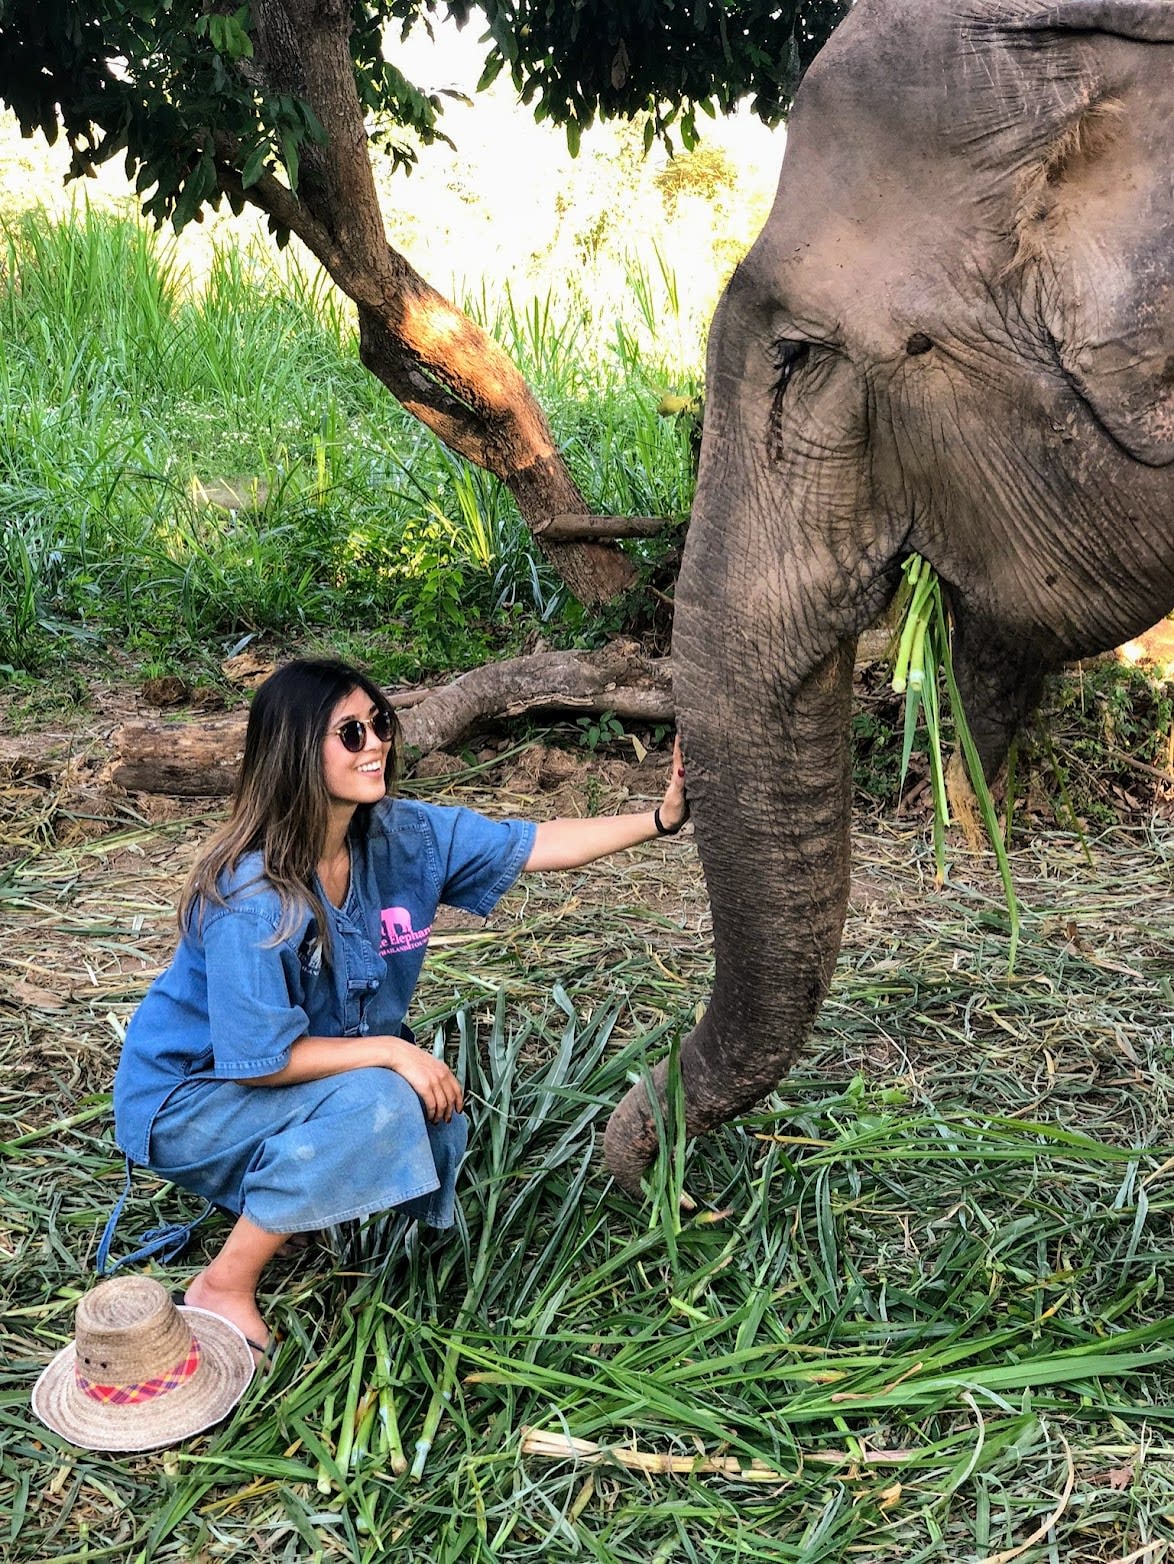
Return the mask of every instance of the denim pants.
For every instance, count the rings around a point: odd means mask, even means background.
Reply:
[[[149,1168],[173,1183],[247,1218],[265,1231],[282,1234],[315,1230],[399,1207],[432,1227],[449,1227],[454,1219],[455,1180],[467,1141],[467,1121],[461,1113],[435,1125],[426,1120],[420,1099],[405,1079],[389,1069],[364,1068],[312,1082],[269,1087],[200,1079],[188,1080],[170,1095],[154,1119],[150,1136]]]

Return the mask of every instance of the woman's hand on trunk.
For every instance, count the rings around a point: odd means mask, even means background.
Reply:
[[[664,834],[676,834],[689,818],[690,813],[685,784],[685,770],[679,734],[674,741],[671,772],[663,799],[657,811]]]
[[[675,834],[688,818],[689,812],[684,783],[684,770],[679,738],[674,744],[671,776],[662,801],[656,810],[588,818],[560,818],[539,823],[532,849],[524,867],[526,871],[576,868],[613,853],[653,839],[658,835]]]

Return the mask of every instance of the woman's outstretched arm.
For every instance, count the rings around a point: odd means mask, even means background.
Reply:
[[[678,738],[674,744],[671,775],[659,810],[602,817],[562,818],[539,823],[531,852],[524,866],[525,871],[566,869],[578,867],[615,852],[655,838],[658,834],[675,833],[689,816],[685,792],[685,772]],[[663,831],[658,832],[656,821],[658,812]]]

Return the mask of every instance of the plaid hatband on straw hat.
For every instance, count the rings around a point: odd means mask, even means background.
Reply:
[[[38,1378],[32,1394],[33,1411],[50,1428],[81,1448],[137,1452],[180,1442],[218,1423],[238,1403],[254,1373],[254,1357],[242,1332],[230,1322],[208,1311],[177,1305],[158,1282],[146,1276],[126,1276],[104,1281],[80,1300],[75,1315],[75,1341],[58,1353]]]

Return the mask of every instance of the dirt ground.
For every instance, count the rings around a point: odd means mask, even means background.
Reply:
[[[604,1282],[585,1292],[588,1325],[559,1323],[591,1342],[601,1316],[616,1339],[656,1338],[681,1355],[679,1298],[701,1301],[739,1347],[749,1319],[776,1348],[798,1330],[800,1352],[871,1354],[878,1339],[872,1315],[845,1321],[849,1285],[874,1292],[931,1359],[944,1318],[993,1344],[998,1375],[1086,1340],[1111,1348],[1123,1329],[1145,1331],[1147,1370],[1105,1389],[1114,1415],[1083,1411],[1082,1357],[1062,1398],[1029,1380],[1041,1427],[1061,1429],[1066,1478],[1000,1390],[973,1433],[974,1398],[902,1474],[904,1531],[875,1556],[908,1557],[921,1509],[937,1517],[958,1473],[1005,1454],[979,1475],[1022,1532],[1063,1482],[1072,1498],[1054,1556],[1089,1562],[1148,1555],[1150,1535],[1169,1536],[1170,1459],[1160,1411],[1171,1404],[1161,1338],[1174,1280],[1174,1139],[1174,791],[1158,772],[1123,763],[1101,790],[1113,806],[1088,819],[1084,842],[1028,784],[1011,859],[1024,922],[1018,962],[1009,975],[1007,914],[993,860],[951,833],[948,879],[937,884],[925,808],[857,808],[850,910],[834,984],[803,1054],[761,1109],[687,1149],[683,1177],[700,1216],[684,1233],[740,1245],[753,1263],[714,1266],[705,1294],[658,1276],[647,1215],[609,1215],[596,1251],[577,1226],[551,1265],[561,1311],[569,1266],[612,1264],[629,1227],[639,1259],[616,1303]],[[41,1444],[26,1407],[32,1377],[68,1336],[78,1293],[89,1285],[101,1228],[123,1185],[108,1096],[125,1023],[175,944],[175,899],[194,852],[224,814],[225,802],[123,794],[106,780],[112,729],[153,709],[127,678],[97,687],[53,684],[0,708],[0,1144],[0,1266],[6,1279],[0,1443],[28,1502],[19,1534],[26,1558],[124,1556],[134,1527],[159,1524],[185,1492],[199,1502],[165,1547],[166,1557],[265,1556],[289,1530],[284,1497],[334,1521],[321,1487],[266,1483],[201,1451],[172,1463],[88,1461]],[[571,873],[526,875],[487,922],[454,915],[434,934],[412,1017],[423,1044],[449,1043],[449,1059],[481,1087],[471,1110],[478,1156],[488,1159],[500,1124],[513,1139],[491,1178],[468,1179],[464,1210],[482,1220],[476,1192],[501,1187],[531,1225],[555,1138],[573,1124],[575,1152],[549,1174],[552,1221],[573,1162],[587,1212],[613,1201],[597,1146],[610,1105],[692,1022],[713,980],[709,910],[691,829]],[[669,754],[582,748],[564,750],[499,735],[475,752],[476,773],[414,781],[424,797],[530,817],[648,807],[661,793]],[[258,1418],[263,1399],[286,1409],[318,1363],[338,1364],[357,1338],[347,1327],[368,1253],[343,1241],[277,1262],[264,1311],[288,1346],[279,1382],[227,1436],[232,1452],[297,1449],[289,1429]],[[564,1491],[530,1461],[523,1489],[503,1464],[502,1432],[548,1415],[551,1379],[531,1395],[508,1382],[492,1415],[462,1382],[460,1426],[478,1427],[459,1488],[408,1486],[392,1494],[397,1525],[432,1513],[505,1471],[501,1513],[514,1528],[522,1492],[547,1515],[552,1493],[588,1492],[580,1473]],[[442,1273],[464,1298],[473,1266],[454,1245],[451,1271],[422,1261],[410,1313],[434,1345],[413,1347],[396,1393],[401,1427],[418,1431],[454,1336],[431,1288]],[[183,1193],[139,1174],[123,1237],[196,1213]],[[900,1412],[900,1435],[858,1425],[836,1395],[826,1434],[802,1423],[804,1442],[909,1443],[921,1412]],[[514,1363],[529,1362],[530,1336],[511,1336],[515,1303],[501,1293],[483,1315]],[[484,1087],[494,1034],[506,1038],[514,1114]],[[601,1039],[558,1090],[526,1094],[578,1039]],[[953,1557],[988,1556],[973,1538],[966,1490],[951,1515]],[[869,1469],[833,1479],[852,1505],[875,1502]],[[893,719],[866,682],[858,692],[868,732]],[[565,1117],[534,1131],[541,1093],[565,1099]],[[323,1526],[314,1556],[341,1556],[345,1533]],[[802,1499],[790,1478],[777,1490],[790,1524]],[[674,1517],[708,1489],[670,1490]],[[222,1231],[211,1222],[195,1247],[206,1256]],[[883,1345],[875,1382],[888,1384],[892,1347]],[[699,1417],[728,1416],[705,1389]],[[662,1502],[659,1482],[631,1502]]]
[[[11,1117],[27,1129],[91,1093],[106,1091],[125,1020],[175,945],[174,905],[193,853],[223,815],[225,801],[123,793],[109,784],[110,735],[122,720],[159,714],[139,685],[122,679],[74,690],[73,708],[60,690],[47,692],[44,712],[9,704],[0,751],[0,1047],[9,1070],[3,1093]],[[418,999],[424,1008],[456,992],[507,982],[519,996],[546,991],[555,980],[633,986],[633,1020],[651,1024],[673,1007],[703,1004],[711,978],[709,911],[697,853],[688,830],[680,839],[653,843],[572,874],[528,876],[488,924],[450,912],[438,926]],[[1050,822],[1029,822],[1014,860],[1035,965],[1085,963],[1151,993],[1144,1028],[1154,1043],[1174,1021],[1174,789],[1138,775],[1151,790],[1085,845]],[[1003,897],[991,858],[953,841],[948,884],[936,886],[924,811],[909,815],[860,814],[856,822],[852,895],[840,972],[881,982],[919,950],[949,945],[955,970],[1005,960]],[[493,814],[545,817],[649,807],[660,795],[669,759],[666,748],[638,757],[627,744],[606,752],[519,744],[507,735],[481,745],[476,776],[430,775],[407,784],[430,799],[467,803]],[[893,1066],[904,1043],[879,1027],[863,1051],[881,1073]],[[835,991],[820,1025],[835,1030]],[[444,773],[444,761],[431,756],[423,771]]]
[[[126,793],[108,782],[112,734],[121,722],[160,714],[137,683],[91,683],[73,712],[57,691],[49,717],[9,706],[0,745],[0,1055],[6,1067],[0,1115],[18,1135],[61,1116],[88,1094],[108,1090],[123,1028],[137,1001],[175,948],[175,903],[194,853],[224,815],[227,801]],[[535,973],[535,987],[584,968],[616,969],[630,957],[631,928],[640,923],[639,950],[688,931],[688,944],[705,960],[707,909],[696,853],[685,838],[649,846],[585,873],[530,877],[488,925],[452,909],[441,909],[420,1000],[472,984],[474,994],[494,968]],[[496,814],[541,818],[650,807],[660,796],[669,763],[667,750],[627,759],[500,740],[479,755],[493,769],[456,787],[444,778],[444,757],[429,757],[411,790],[438,802],[459,802]],[[607,919],[611,933],[601,943],[598,929]]]

